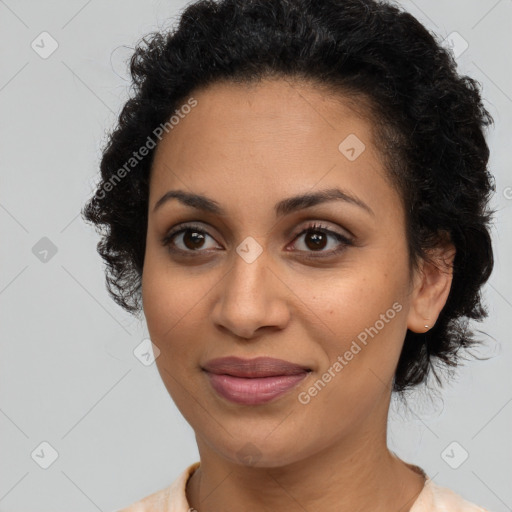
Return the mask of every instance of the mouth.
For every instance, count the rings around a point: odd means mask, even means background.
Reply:
[[[293,388],[309,375],[311,369],[305,366],[274,358],[262,357],[251,359],[243,359],[235,357],[226,357],[212,360],[203,365],[202,369],[206,374],[211,385],[218,395],[230,401],[238,404],[253,405],[265,403],[277,398]]]

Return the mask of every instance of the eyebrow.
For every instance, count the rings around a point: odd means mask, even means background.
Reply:
[[[307,193],[287,198],[278,202],[274,208],[277,217],[281,217],[302,209],[308,208],[322,203],[336,201],[342,201],[359,207],[375,217],[375,214],[368,205],[358,198],[338,188],[331,188],[312,193]],[[180,190],[171,190],[164,194],[156,203],[153,209],[153,213],[170,200],[175,199],[187,206],[220,216],[227,216],[226,211],[214,200],[203,195],[187,192]]]

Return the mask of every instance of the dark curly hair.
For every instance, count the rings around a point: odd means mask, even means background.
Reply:
[[[81,211],[85,220],[93,223],[102,235],[97,250],[106,263],[106,282],[109,293],[118,304],[135,315],[141,311],[141,278],[144,261],[150,172],[155,148],[150,148],[146,157],[131,161],[139,148],[148,147],[157,127],[166,124],[191,93],[216,81],[251,83],[266,78],[302,80],[346,98],[358,99],[362,114],[370,117],[388,178],[401,194],[406,218],[411,273],[421,258],[430,261],[431,249],[449,239],[456,247],[451,291],[435,325],[428,333],[407,332],[394,377],[393,390],[400,393],[425,381],[432,370],[439,384],[436,365],[448,370],[459,363],[459,350],[480,343],[468,327],[469,319],[481,320],[488,315],[479,291],[491,274],[494,263],[489,224],[495,212],[487,205],[496,185],[487,168],[489,150],[482,129],[494,121],[482,104],[478,82],[467,76],[459,76],[452,53],[412,15],[391,4],[375,0],[200,0],[184,8],[176,28],[149,34],[138,43],[129,63],[133,82],[131,98],[125,104],[102,152],[101,178],[94,195]]]

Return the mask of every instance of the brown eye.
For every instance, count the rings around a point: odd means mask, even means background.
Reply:
[[[168,246],[170,251],[193,252],[205,252],[206,250],[212,248],[205,247],[205,245],[207,238],[213,239],[209,234],[198,226],[190,225],[185,225],[180,227],[180,229],[176,229],[167,234],[162,241],[162,245]]]
[[[306,244],[309,249],[314,250],[322,249],[326,246],[327,242],[327,235],[322,232],[315,232],[311,231],[306,234],[305,241]]]
[[[347,237],[324,226],[317,224],[313,224],[308,226],[295,236],[295,240],[305,237],[302,243],[303,247],[299,247],[298,252],[305,253],[306,257],[325,257],[332,256],[341,252],[348,246],[353,245],[352,240]],[[182,225],[168,233],[162,240],[162,245],[167,246],[170,252],[194,256],[203,253],[207,253],[220,247],[215,246],[207,247],[207,238],[215,241],[213,237],[200,227],[195,225]],[[333,248],[329,249],[330,244]],[[295,241],[293,245],[298,244]]]
[[[317,224],[313,224],[308,226],[296,236],[296,240],[303,236],[304,236],[303,248],[299,248],[299,252],[312,253],[319,253],[318,257],[331,256],[339,253],[344,250],[347,246],[353,245],[352,241],[347,237],[324,226]],[[329,244],[329,239],[333,239],[337,242],[333,244],[335,248],[328,250],[324,250]],[[316,255],[309,255],[306,257],[317,257]]]
[[[197,231],[189,229],[185,231],[184,230],[182,240],[184,244],[187,248],[192,250],[199,249],[202,247],[205,238],[203,234]]]

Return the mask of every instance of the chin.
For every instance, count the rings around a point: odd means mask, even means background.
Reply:
[[[269,431],[266,431],[263,435],[259,436],[251,435],[244,436],[239,435],[235,438],[230,438],[224,439],[222,445],[209,442],[210,446],[214,447],[215,451],[231,462],[245,467],[264,468],[277,468],[292,464],[301,460],[308,455],[297,449],[297,436],[287,435],[285,439],[277,437],[273,439],[265,439]]]

